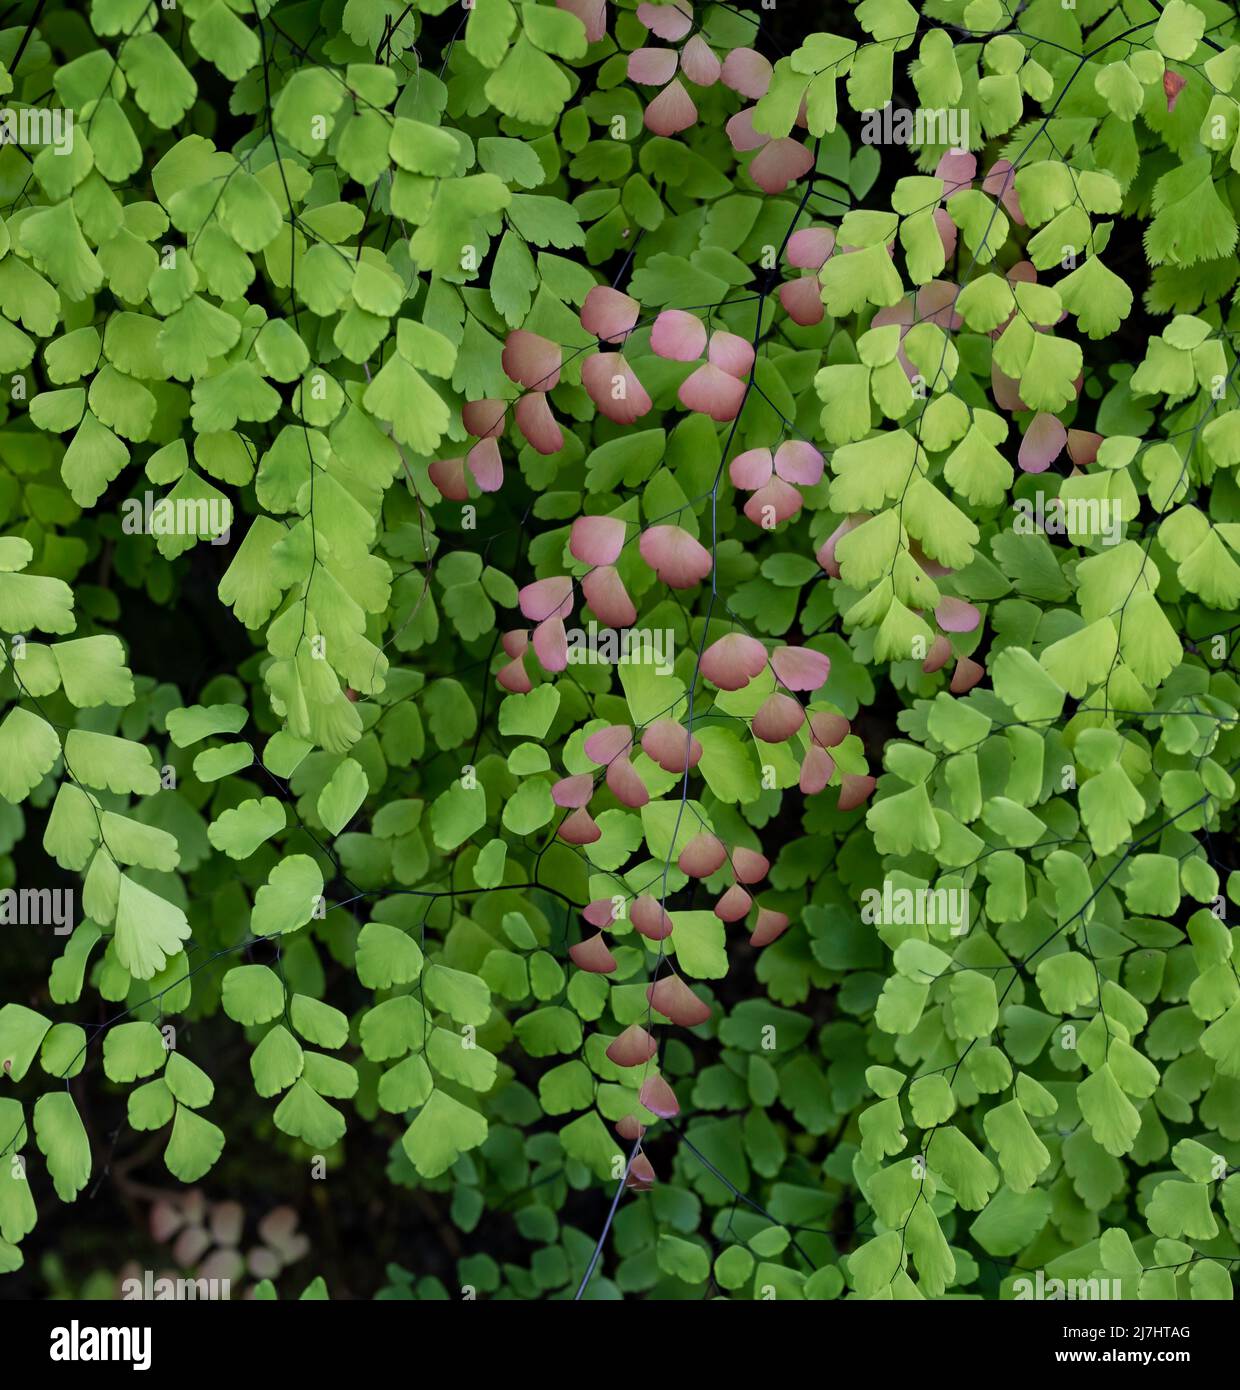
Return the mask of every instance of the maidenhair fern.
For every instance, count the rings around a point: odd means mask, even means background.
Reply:
[[[1240,1252],[1240,978],[1235,965],[1240,446],[1234,300],[1240,155],[1240,18],[1217,0],[729,6],[680,0],[329,0],[329,4],[22,0],[0,33],[0,346],[1,869],[6,1001],[0,1008],[0,1272],[23,1294],[52,1293],[40,1212],[93,1191],[58,1259],[71,1291],[98,1277],[96,1230],[130,1273],[147,1256],[135,1203],[182,1263],[251,1274],[258,1296],[468,1297],[1019,1298],[1107,1279],[1128,1299],[1229,1299]],[[368,1282],[343,1255],[352,1210],[392,1212]],[[242,1256],[247,1214],[266,1242]]]

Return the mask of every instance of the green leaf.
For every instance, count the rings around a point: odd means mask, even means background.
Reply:
[[[174,1052],[169,1056],[163,1079],[170,1092],[181,1105],[197,1109],[209,1103],[214,1095],[214,1084],[209,1076],[193,1062],[179,1052]]]
[[[477,1147],[485,1141],[488,1133],[488,1123],[482,1115],[449,1096],[445,1091],[435,1089],[402,1137],[402,1147],[417,1171],[426,1179],[437,1177],[453,1165],[461,1154]]]
[[[0,794],[7,802],[16,803],[25,799],[52,769],[61,752],[60,741],[55,731],[47,721],[19,706],[13,706],[0,725]]]
[[[686,973],[697,978],[719,979],[727,975],[728,965],[723,922],[712,912],[713,911],[679,911],[670,913],[673,926],[671,939],[680,968]]]
[[[423,976],[423,987],[427,1000],[437,1008],[445,1011],[459,1024],[480,1026],[486,1022],[491,1012],[490,991],[484,982],[476,976],[435,962],[429,965]]]
[[[277,1024],[265,1034],[251,1056],[250,1067],[258,1094],[267,1097],[274,1096],[292,1084],[302,1072],[304,1057],[300,1045],[283,1024]]]
[[[346,1130],[346,1121],[337,1109],[331,1105],[304,1079],[298,1079],[276,1108],[273,1118],[277,1126],[282,1132],[301,1140],[315,1150],[329,1149],[339,1142]]]
[[[258,848],[286,826],[286,816],[283,804],[277,797],[250,798],[239,806],[224,812],[208,827],[207,834],[212,846],[238,860],[249,858]]]
[[[415,940],[397,928],[383,923],[371,922],[363,926],[357,941],[356,970],[361,983],[371,989],[383,989],[410,983],[417,979],[422,970],[423,956]]]
[[[1163,175],[1155,185],[1153,197],[1154,216],[1145,233],[1145,251],[1152,264],[1188,266],[1227,254],[1235,247],[1238,227],[1233,213],[1219,197],[1212,179],[1212,160],[1208,154],[1187,161]],[[1193,9],[1182,4],[1180,9]]]
[[[268,966],[253,964],[232,967],[223,977],[221,999],[225,1013],[236,1021],[247,1026],[268,1022],[282,1015],[285,1007],[285,991],[279,977]]]
[[[431,828],[435,843],[443,852],[450,852],[472,837],[487,821],[486,792],[479,786],[468,789],[457,782],[435,800],[430,813]]]
[[[1110,1064],[1106,1062],[1077,1087],[1077,1098],[1082,1113],[1096,1141],[1109,1153],[1115,1156],[1122,1156],[1130,1151],[1140,1128],[1140,1118],[1136,1109],[1125,1095],[1116,1080]]]
[[[320,819],[332,835],[338,835],[357,813],[369,790],[369,785],[365,772],[359,763],[347,757],[337,767],[328,783],[319,794],[317,808]]]
[[[344,1014],[331,1006],[302,994],[293,993],[290,1010],[293,1027],[305,1040],[320,1046],[335,1049],[344,1045],[348,1036],[348,1021]]]
[[[487,100],[505,114],[518,120],[543,124],[550,122],[560,113],[571,92],[569,81],[557,64],[531,42],[524,31],[499,66],[486,81],[484,93]]]
[[[13,1082],[22,1081],[52,1025],[44,1016],[22,1005],[7,1002],[0,1010],[0,1071]]]
[[[195,1183],[212,1168],[222,1152],[225,1142],[225,1134],[216,1125],[182,1105],[177,1105],[170,1138],[164,1154],[165,1163],[170,1173],[185,1183]]]
[[[173,904],[123,874],[119,878],[115,912],[114,945],[119,963],[136,979],[148,980],[164,969],[169,958],[181,951],[181,943],[190,937],[190,926],[183,912]],[[102,854],[95,856],[98,863]]]
[[[105,1035],[103,1045],[104,1071],[111,1081],[123,1083],[148,1076],[164,1067],[168,1055],[163,1038],[158,1028],[147,1022],[134,1021],[115,1025]]]
[[[279,863],[271,872],[266,883],[257,892],[251,917],[251,929],[256,936],[271,936],[294,931],[309,921],[321,904],[323,888],[322,875],[315,861],[306,855],[292,855]]]

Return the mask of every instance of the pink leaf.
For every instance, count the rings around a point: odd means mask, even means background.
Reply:
[[[608,766],[606,776],[607,786],[614,796],[624,805],[631,808],[640,808],[650,800],[650,795],[643,780],[628,758],[622,755],[611,761]]]
[[[632,1158],[625,1181],[626,1189],[638,1192],[650,1191],[657,1180],[657,1176],[648,1155],[640,1151]],[[644,1134],[644,1127],[639,1127]]]
[[[606,0],[556,0],[557,7],[575,15],[584,23],[588,43],[595,43],[606,35]]]
[[[713,910],[715,915],[726,923],[740,920],[747,915],[752,904],[752,898],[744,888],[734,884],[718,900]]]
[[[592,734],[584,742],[585,755],[598,765],[607,765],[616,758],[627,753],[632,746],[633,736],[631,728],[626,725],[611,725]]]
[[[820,566],[834,578],[840,578],[840,569],[835,557],[836,544],[843,536],[860,524],[863,518],[859,517],[855,518],[850,517],[838,526],[816,552],[816,559]]]
[[[781,193],[813,167],[814,159],[812,151],[798,140],[786,137],[772,140],[764,146],[749,165],[749,175],[760,188],[770,196]]]
[[[769,860],[761,853],[739,845],[734,849],[732,855],[732,865],[737,881],[742,884],[750,885],[759,881],[766,876],[770,868]]]
[[[1069,428],[1067,432],[1067,447],[1070,458],[1075,467],[1083,469],[1095,461],[1103,439],[1100,434],[1090,431]]]
[[[761,948],[771,943],[785,932],[790,922],[786,914],[759,906],[757,922],[754,931],[750,937],[750,944],[756,948]]]
[[[637,20],[660,38],[668,42],[676,42],[685,36],[692,27],[692,10],[688,0],[676,0],[676,3],[658,4],[642,2],[637,8]]]
[[[718,81],[721,73],[721,65],[720,61],[709,45],[700,34],[695,34],[686,42],[681,50],[680,59],[681,69],[688,80],[699,86],[709,86]]]
[[[977,161],[975,155],[965,152],[947,150],[941,157],[935,171],[935,176],[944,181],[944,201],[954,193],[970,186],[976,175]]]
[[[563,434],[552,413],[545,394],[540,392],[530,392],[523,396],[517,404],[515,413],[516,423],[529,444],[539,453],[545,456],[559,453],[564,447]]]
[[[1015,184],[1015,169],[1011,162],[1005,159],[999,159],[993,164],[982,182],[982,189],[993,198],[998,198],[1014,223],[1023,226],[1026,222],[1020,203]]]
[[[754,108],[750,107],[742,110],[731,117],[725,125],[725,130],[734,150],[741,153],[761,148],[770,142],[770,136],[756,130],[753,124]]]
[[[774,692],[764,701],[752,718],[752,728],[755,738],[768,743],[783,743],[799,730],[805,721],[804,709],[796,699],[780,692]]]
[[[654,134],[666,137],[676,134],[694,125],[698,116],[696,105],[678,78],[674,78],[647,107],[644,116],[644,123]]]
[[[682,773],[698,764],[702,755],[702,747],[697,737],[690,737],[682,725],[671,719],[664,719],[651,724],[643,733],[641,741],[642,751],[665,771],[675,773]]]
[[[745,398],[745,383],[708,361],[681,382],[677,395],[686,410],[694,410],[717,421],[735,420]]]
[[[910,553],[919,566],[932,578],[944,577],[952,573],[952,569],[926,556],[920,545],[916,540],[910,543]]]
[[[774,459],[774,470],[777,475],[788,482],[805,486],[814,486],[821,480],[824,469],[823,455],[813,446],[805,441],[787,440],[778,447]]]
[[[950,686],[952,693],[963,694],[972,689],[982,678],[985,673],[983,667],[978,663],[967,657],[961,657],[957,663]]]
[[[805,327],[812,326],[822,321],[825,315],[825,309],[821,296],[821,287],[815,275],[810,275],[782,283],[778,292],[781,305],[795,324]]]
[[[896,324],[906,328],[913,324],[915,317],[915,310],[910,296],[905,295],[894,305],[884,306],[877,311],[871,321],[871,327],[881,327]],[[847,254],[846,248],[842,253]]]
[[[826,655],[807,647],[782,646],[776,649],[771,656],[771,665],[780,683],[788,690],[803,692],[818,691],[826,682],[830,672],[831,662]]]
[[[992,361],[991,371],[992,377],[992,390],[996,404],[1003,410],[1013,413],[1029,409],[1019,396],[1019,382],[1003,373]]]
[[[499,453],[499,443],[492,438],[479,440],[466,456],[466,464],[478,485],[485,492],[498,492],[503,485],[503,460]]]
[[[580,318],[583,329],[597,338],[610,343],[620,343],[632,330],[640,315],[640,306],[637,300],[608,286],[596,285],[588,293],[583,303]]]
[[[816,743],[826,749],[839,745],[850,732],[850,724],[846,717],[826,711],[817,711],[810,714],[809,719],[812,737]]]
[[[955,331],[962,327],[963,320],[955,308],[960,292],[959,287],[949,281],[933,280],[918,288],[916,299],[916,320],[933,322],[942,329]]]
[[[749,341],[737,335],[727,332],[715,332],[710,339],[708,350],[708,361],[735,378],[744,379],[753,367],[755,357],[755,350]]]
[[[428,472],[430,479],[445,499],[460,502],[468,500],[469,494],[468,484],[466,479],[464,459],[458,458],[435,460],[429,464]]]
[[[765,669],[767,657],[765,649],[760,641],[743,633],[730,633],[714,642],[705,650],[700,665],[701,674],[720,689],[734,691],[742,688]]]
[[[639,1092],[639,1101],[647,1110],[661,1118],[673,1118],[681,1111],[674,1090],[662,1076],[654,1075],[649,1077],[643,1082]]]
[[[673,973],[664,975],[647,989],[647,996],[654,1010],[675,1024],[688,1028],[699,1026],[711,1017],[711,1007],[700,999],[681,977]]]
[[[605,1050],[605,1055],[618,1066],[627,1067],[641,1065],[650,1060],[657,1051],[656,1040],[641,1025],[633,1023],[611,1042]]]
[[[561,824],[557,832],[558,837],[572,845],[583,845],[597,842],[603,833],[585,808],[578,808],[570,813]]]
[[[586,600],[597,616],[604,624],[613,628],[627,628],[636,622],[637,613],[617,570],[612,565],[598,566],[583,578],[582,587]]]
[[[846,811],[851,810],[863,804],[872,794],[876,785],[876,779],[870,775],[844,774],[840,793],[837,803],[838,810]]]
[[[1018,452],[1018,462],[1021,469],[1027,472],[1038,473],[1045,471],[1059,455],[1067,442],[1067,432],[1061,421],[1053,414],[1042,412],[1036,415],[1026,430]]]
[[[753,493],[743,509],[746,517],[756,525],[768,530],[795,515],[802,508],[803,500],[799,491],[779,477],[772,477],[763,487]]]
[[[724,60],[721,73],[723,84],[750,100],[757,101],[766,94],[774,71],[769,60],[752,48],[738,48],[732,50]]]
[[[569,955],[579,968],[590,973],[609,974],[617,968],[617,962],[608,947],[602,933],[598,932],[588,939],[569,948]]]
[[[562,619],[556,616],[539,623],[534,629],[532,641],[535,652],[544,669],[550,672],[556,672],[566,669],[568,662],[567,634]]]
[[[791,266],[817,270],[829,259],[835,249],[836,237],[834,230],[828,227],[811,226],[797,231],[789,238],[786,249],[786,259]]]
[[[651,527],[642,533],[639,543],[639,551],[643,560],[656,571],[659,579],[676,589],[687,589],[702,581],[711,571],[713,562],[710,553],[684,529],[671,525],[659,525]]]
[[[552,797],[555,805],[568,809],[575,809],[587,805],[594,791],[593,777],[586,773],[560,779],[554,784],[552,790]]]
[[[632,1114],[621,1118],[615,1125],[616,1133],[622,1138],[631,1142],[641,1137],[646,1131],[646,1127],[640,1124]],[[641,1182],[636,1183],[632,1182],[633,1173],[637,1165],[637,1160],[642,1159],[646,1156],[639,1153],[630,1169],[630,1186],[644,1187],[649,1185]]]
[[[500,398],[484,398],[477,401],[467,403],[462,406],[462,421],[467,431],[475,437],[499,436],[503,432],[508,404]]]
[[[946,209],[940,207],[933,210],[932,218],[938,231],[943,248],[945,260],[949,260],[955,255],[958,239],[958,229]]]
[[[628,80],[640,85],[664,87],[677,71],[678,56],[675,50],[666,48],[640,48],[629,54],[627,69]]]
[[[614,907],[612,897],[591,900],[582,911],[582,915],[586,922],[598,928],[610,927],[615,919]]]
[[[630,910],[630,918],[636,931],[648,939],[661,940],[671,935],[673,928],[670,916],[654,898],[648,895],[642,895],[635,899]]]
[[[503,370],[510,379],[531,390],[549,391],[558,384],[562,355],[560,346],[539,335],[523,330],[515,330],[508,335],[502,355]]]
[[[950,641],[940,632],[935,637],[922,667],[923,674],[933,674],[944,666],[954,653]]]
[[[525,670],[523,657],[517,657],[502,668],[497,675],[497,679],[503,688],[513,693],[529,693],[532,688],[532,684]]]
[[[551,616],[564,616],[572,611],[572,580],[567,576],[554,576],[533,582],[520,589],[518,597],[522,615],[533,622],[540,622]]]
[[[955,596],[944,595],[935,610],[935,619],[944,632],[967,633],[976,630],[981,621],[981,614],[975,606]]]
[[[651,399],[625,359],[618,353],[599,353],[585,359],[582,368],[582,383],[593,402],[606,418],[618,424],[631,424],[652,409]]]
[[[682,310],[663,310],[656,318],[652,328],[650,343],[651,350],[658,356],[668,360],[693,361],[700,357],[706,345],[707,333],[703,324],[697,316]]]
[[[703,832],[695,836],[686,844],[677,861],[681,871],[691,877],[698,878],[707,878],[721,868],[727,857],[726,850],[722,842],[714,835],[708,832]]]
[[[805,795],[814,795],[824,790],[835,770],[835,761],[825,750],[816,745],[811,745],[806,751],[802,763],[799,779],[799,790]]]
[[[570,533],[569,548],[572,555],[583,563],[591,565],[611,565],[617,560],[623,548],[626,531],[626,523],[618,517],[606,516],[582,516],[575,519]]]
[[[763,486],[770,480],[774,468],[773,457],[770,448],[753,448],[742,453],[734,458],[729,465],[729,477],[734,487],[746,490],[755,490]]]

